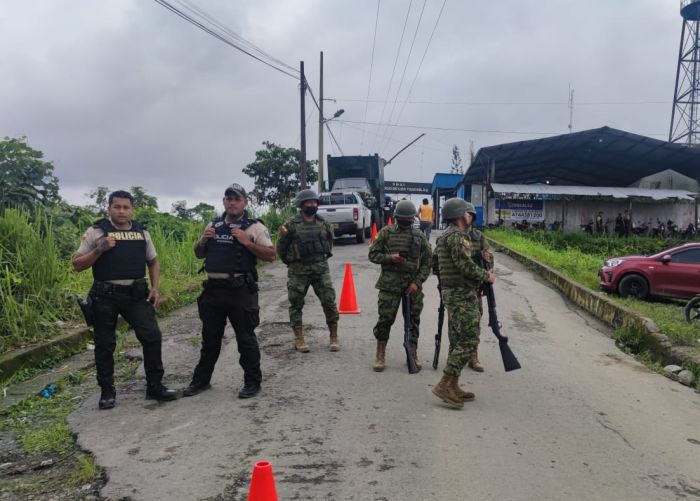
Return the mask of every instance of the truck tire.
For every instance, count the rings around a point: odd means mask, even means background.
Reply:
[[[364,228],[359,228],[356,232],[355,234],[356,238],[356,243],[360,244],[365,242],[365,232]]]

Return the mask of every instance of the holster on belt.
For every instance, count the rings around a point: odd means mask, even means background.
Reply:
[[[110,296],[116,294],[130,296],[133,301],[138,301],[148,296],[148,284],[146,279],[139,279],[134,281],[132,285],[121,285],[108,282],[94,282],[90,292],[91,297],[93,295],[97,297],[102,296]]]
[[[82,313],[86,323],[88,327],[92,327],[94,324],[93,299],[89,294],[86,300],[81,297],[76,297],[77,303]]]
[[[202,285],[205,290],[216,289],[237,289],[247,285],[251,293],[258,292],[257,277],[257,273],[249,272],[248,273],[223,279],[213,279],[211,278],[203,281]]]

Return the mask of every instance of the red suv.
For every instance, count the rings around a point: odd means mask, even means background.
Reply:
[[[599,271],[600,285],[602,289],[619,293],[623,297],[631,296],[643,299],[649,296],[662,296],[683,299],[688,299],[700,293],[700,243],[689,243],[668,249],[652,256],[625,256],[608,259]]]

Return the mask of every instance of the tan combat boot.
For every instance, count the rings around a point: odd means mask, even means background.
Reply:
[[[468,367],[477,372],[484,372],[484,367],[479,360],[477,350],[475,349],[471,354],[469,358],[468,365]]]
[[[387,342],[385,341],[377,341],[377,346],[375,360],[373,367],[374,372],[380,372],[384,371],[385,367],[385,353]]]
[[[309,352],[309,348],[304,338],[303,333],[303,327],[293,327],[294,335],[294,343],[295,349],[303,353]]]
[[[471,392],[465,391],[459,387],[458,382],[458,378],[454,378],[454,383],[452,388],[456,395],[464,402],[473,401],[475,398],[475,394]]]
[[[443,374],[442,378],[438,384],[432,389],[432,393],[442,400],[444,403],[453,408],[460,409],[464,407],[464,403],[454,390],[454,385],[456,385],[457,378],[456,377]]]
[[[411,343],[411,347],[410,352],[415,362],[416,366],[419,371],[423,368],[419,361],[417,354],[417,344],[415,344]]]
[[[337,331],[338,325],[336,324],[329,325],[330,337],[329,350],[332,352],[336,352],[340,350]]]

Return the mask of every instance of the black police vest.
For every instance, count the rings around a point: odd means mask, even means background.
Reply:
[[[132,221],[132,226],[130,230],[121,230],[117,228],[107,219],[101,219],[92,226],[103,231],[105,235],[113,235],[116,239],[116,245],[108,251],[103,253],[92,266],[92,272],[95,281],[106,281],[144,278],[146,265],[146,243],[143,226],[136,221]]]
[[[240,273],[255,272],[257,259],[254,254],[241,245],[236,238],[231,235],[231,229],[238,228],[244,230],[259,221],[249,218],[246,211],[241,219],[233,223],[226,223],[224,217],[220,217],[212,221],[212,226],[215,231],[214,237],[208,239],[206,244],[204,268],[207,272],[218,273]]]

